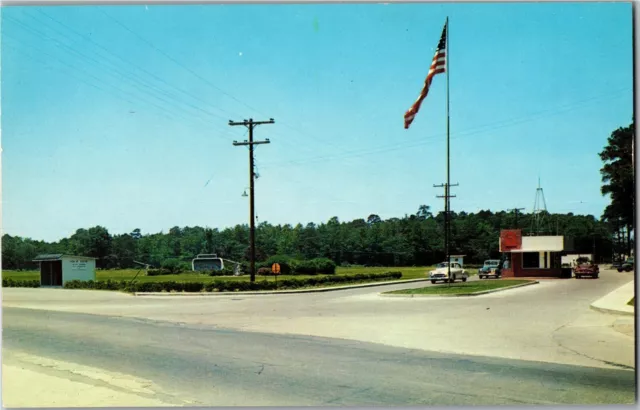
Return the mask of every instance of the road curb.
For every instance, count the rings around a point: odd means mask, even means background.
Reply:
[[[326,292],[361,288],[419,282],[428,281],[428,277],[423,279],[411,279],[398,281],[376,282],[371,282],[362,284],[343,286],[305,289],[279,290],[257,291],[222,292],[141,292],[134,293],[134,296],[160,296],[169,297],[173,296],[188,297],[209,297],[221,295],[258,295],[281,294],[289,294],[312,293]]]
[[[602,313],[618,315],[631,316],[635,315],[635,310],[634,306],[630,306],[626,304],[635,296],[635,280],[632,280],[594,302],[590,306],[591,309]]]
[[[540,282],[536,280],[529,283],[520,284],[502,288],[483,291],[476,292],[468,294],[460,294],[440,295],[418,294],[399,294],[379,293],[379,296],[386,297],[400,297],[409,298],[418,297],[435,298],[466,297],[470,297],[488,294],[497,292],[504,291],[526,286],[534,285]]]

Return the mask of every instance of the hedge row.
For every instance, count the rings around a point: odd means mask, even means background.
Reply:
[[[374,280],[393,279],[398,279],[402,277],[402,272],[389,272],[385,273],[345,275],[316,277],[301,279],[288,279],[277,282],[264,280],[259,282],[215,280],[211,282],[158,282],[132,283],[125,281],[116,281],[112,280],[102,281],[72,281],[65,283],[64,287],[68,289],[81,289],[114,290],[132,292],[200,292],[204,291],[209,292],[238,291],[260,290],[293,289],[323,285],[345,283],[356,283]],[[39,287],[40,283],[36,280],[30,281],[24,281],[8,279],[3,279],[3,287]]]
[[[270,275],[272,263],[279,263],[281,270],[280,274],[286,275],[297,274],[313,275],[316,274],[335,274],[336,268],[336,264],[331,259],[325,258],[317,258],[309,260],[300,260],[284,255],[276,255],[271,257],[264,262],[258,264],[258,275]]]
[[[15,287],[32,288],[36,288],[40,287],[40,281],[38,280],[16,280],[9,278],[3,278],[2,281],[2,287]]]
[[[212,270],[198,271],[194,272],[190,270],[184,270],[174,271],[162,268],[160,269],[149,269],[146,276],[174,275],[177,274],[187,273],[191,274],[195,273],[199,273],[204,275],[215,276],[233,276],[235,272],[233,268],[226,265],[222,270]]]
[[[277,282],[264,280],[259,282],[215,280],[211,282],[158,282],[132,283],[125,281],[72,281],[65,283],[64,287],[68,289],[81,289],[114,290],[133,292],[203,292],[243,291],[256,290],[293,289],[323,285],[346,283],[356,283],[374,280],[393,279],[399,279],[403,275],[399,272],[390,272],[386,273],[345,275],[317,277],[302,279],[289,279]],[[39,281],[23,281],[3,280],[3,287],[39,287]]]

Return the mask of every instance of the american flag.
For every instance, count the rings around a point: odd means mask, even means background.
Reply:
[[[446,62],[446,38],[447,24],[445,23],[440,40],[437,47],[433,60],[421,92],[418,98],[409,110],[404,114],[404,128],[408,129],[410,125],[413,121],[420,108],[421,104],[427,95],[433,78],[437,74],[445,72]]]

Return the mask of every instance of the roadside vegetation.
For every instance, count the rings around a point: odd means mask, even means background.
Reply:
[[[218,277],[208,281],[198,280],[177,281],[173,280],[149,281],[115,280],[111,279],[91,281],[72,281],[65,283],[64,288],[69,289],[89,289],[134,292],[220,292],[253,291],[297,289],[380,282],[398,280],[403,276],[400,272],[382,272],[365,274],[365,273],[346,275],[317,275],[305,277],[285,277],[278,280],[269,280],[265,278],[252,283],[246,279],[238,278],[233,279],[229,278],[222,279]],[[40,287],[40,280],[24,280],[8,278],[3,278],[3,287]]]
[[[144,283],[149,282],[200,282],[207,283],[215,280],[236,281],[249,281],[249,275],[233,276],[230,272],[225,276],[189,271],[176,274],[166,274],[145,276],[144,270],[130,269],[117,269],[105,270],[97,269],[96,274],[96,281],[131,281],[135,278],[136,282]],[[337,267],[334,275],[320,274],[284,274],[278,275],[278,281],[290,279],[305,279],[315,277],[367,274],[378,274],[392,271],[401,273],[401,280],[418,279],[424,279],[434,267],[366,267],[357,266],[353,267]],[[2,270],[2,279],[11,279],[15,281],[39,281],[39,271],[35,270],[24,271]],[[255,277],[259,281],[264,280],[275,281],[275,276],[270,273],[263,275],[259,274]],[[477,269],[471,268],[467,270],[470,276],[477,274]]]
[[[423,288],[399,290],[398,291],[384,292],[390,294],[414,294],[437,295],[459,295],[472,294],[478,292],[509,287],[534,282],[531,280],[487,280],[485,281],[477,281],[461,283],[444,284],[435,286],[431,286]]]

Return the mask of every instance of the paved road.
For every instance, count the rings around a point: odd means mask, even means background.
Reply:
[[[470,298],[406,299],[379,297],[378,292],[407,287],[431,286],[427,282],[401,285],[355,289],[324,293],[250,296],[246,295],[198,297],[136,297],[112,292],[39,289],[3,289],[3,306],[87,313],[167,321],[255,332],[327,337],[378,343],[391,346],[442,352],[608,368],[630,368],[636,366],[633,333],[633,318],[621,318],[592,311],[589,304],[633,279],[633,273],[603,271],[599,280],[541,280],[539,284],[505,292]],[[625,334],[617,329],[627,329]]]
[[[101,378],[81,371],[81,367],[62,368],[54,363],[70,362],[149,381],[145,386],[133,388],[120,384],[118,388],[144,396],[153,396],[168,404],[221,406],[232,405],[271,405],[276,406],[331,405],[454,405],[545,404],[632,403],[634,399],[635,377],[632,371],[438,353],[362,342],[305,336],[281,335],[218,329],[210,325],[188,325],[142,319],[5,307],[3,311],[3,362],[97,384],[104,384]],[[31,355],[46,357],[51,362],[37,362]]]

